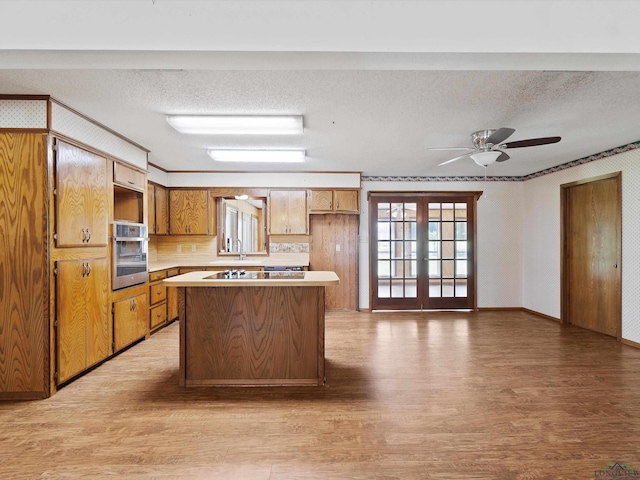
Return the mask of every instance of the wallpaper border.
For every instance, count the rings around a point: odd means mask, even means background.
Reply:
[[[459,182],[481,181],[504,182],[519,182],[529,180],[594,161],[599,160],[628,151],[640,148],[640,141],[632,143],[578,159],[556,166],[526,175],[522,176],[437,176],[362,176],[360,181],[367,182]]]

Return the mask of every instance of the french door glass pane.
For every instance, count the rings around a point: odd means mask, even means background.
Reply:
[[[405,297],[410,298],[417,298],[417,280],[411,279],[407,279],[405,282]]]
[[[452,260],[443,260],[442,263],[442,268],[441,277],[444,278],[453,278],[455,273],[454,268],[454,261]]]
[[[428,246],[429,244],[429,259],[437,259],[441,258],[440,253],[440,242],[436,241],[429,241]]]
[[[401,279],[395,279],[391,281],[391,297],[394,298],[403,298],[404,296],[404,281]]]
[[[388,240],[391,238],[390,229],[390,223],[380,222],[378,224],[378,240]]]
[[[456,278],[467,278],[467,260],[456,260]]]
[[[378,252],[377,250],[378,259],[382,260],[383,259],[389,259],[390,257],[391,246],[390,242],[383,241],[379,241],[378,244]]]
[[[454,240],[454,223],[452,222],[443,222],[442,225],[442,239],[445,240]]]
[[[458,220],[466,220],[467,218],[467,204],[465,203],[456,203],[455,206],[455,219]]]
[[[456,222],[456,233],[455,238],[458,240],[467,240],[467,223],[465,222]]]
[[[456,247],[456,251],[455,255],[456,259],[466,259],[467,257],[467,242],[465,241],[456,241],[455,243]]]
[[[465,279],[456,279],[455,284],[455,296],[458,297],[467,297],[468,293],[468,281]]]
[[[434,279],[429,279],[429,297],[435,298],[439,298],[442,296],[441,291],[441,280],[438,278]]]
[[[454,219],[454,204],[452,203],[443,203],[442,206],[442,221],[453,221]]]
[[[404,255],[404,251],[403,246],[404,242],[400,241],[394,241],[389,243],[391,243],[391,258],[396,259],[402,259]]]
[[[378,282],[378,298],[390,298],[390,280],[388,279],[379,279]]]
[[[447,259],[453,259],[454,257],[454,242],[452,241],[443,241],[441,242],[442,246],[442,258]]]
[[[454,297],[454,281],[449,279],[443,279],[442,282],[442,297]]]
[[[389,203],[379,203],[378,206],[378,222],[386,222],[390,221],[391,208]]]
[[[430,260],[429,263],[429,277],[433,277],[438,278],[440,277],[440,261],[438,260]]]
[[[429,214],[429,221],[436,220],[434,221],[439,221],[441,217],[440,216],[440,203],[430,203],[428,204]]]

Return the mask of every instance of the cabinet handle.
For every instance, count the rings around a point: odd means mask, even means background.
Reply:
[[[339,202],[336,202],[336,209],[337,209],[341,208],[339,206]]]
[[[89,229],[87,227],[87,242],[90,242],[91,238],[91,234]]]
[[[156,314],[157,318],[160,318],[162,314],[160,313],[158,313]]]
[[[131,185],[133,185],[136,183],[130,180],[127,180],[127,183]]]
[[[82,265],[82,276],[85,277],[87,273],[87,263],[83,262]]]
[[[90,274],[92,270],[91,266],[89,266],[91,265],[87,263],[87,276],[90,275]]]
[[[86,242],[87,239],[86,234],[86,229],[84,228],[82,228],[82,241],[83,243]]]

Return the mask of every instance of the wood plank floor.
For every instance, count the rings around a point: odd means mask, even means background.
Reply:
[[[178,386],[178,324],[170,326],[59,391],[54,397],[41,401],[0,403],[0,479],[62,478],[247,479],[594,479],[597,471],[615,460],[640,469],[640,351],[595,333],[554,323],[522,312],[440,313],[341,313],[328,313],[326,338],[327,384],[323,387],[224,389],[210,387],[184,390]]]

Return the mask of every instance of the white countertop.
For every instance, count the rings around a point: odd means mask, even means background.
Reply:
[[[248,267],[281,266],[302,267],[308,267],[309,263],[309,254],[282,254],[278,253],[267,256],[249,256],[240,262],[237,255],[231,256],[221,256],[213,258],[188,258],[180,257],[159,259],[148,262],[148,269],[150,272],[172,268],[181,267],[200,267],[213,269],[219,267],[238,267],[236,268]]]
[[[327,271],[306,271],[303,279],[297,278],[278,278],[262,279],[258,278],[240,279],[235,278],[231,279],[205,279],[205,277],[210,276],[216,272],[211,271],[195,271],[172,277],[163,281],[167,286],[178,287],[235,287],[258,286],[263,287],[301,286],[303,287],[335,285],[339,284],[339,279],[335,272]]]

